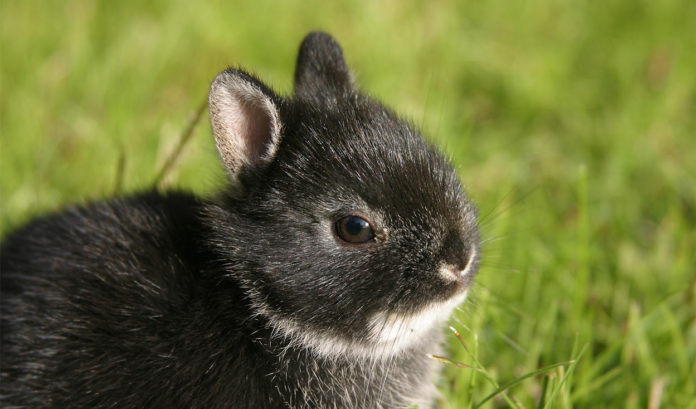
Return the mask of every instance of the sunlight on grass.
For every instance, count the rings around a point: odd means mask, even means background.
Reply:
[[[413,3],[395,2],[255,2],[243,6],[234,2],[30,1],[0,1],[0,235],[35,216],[75,202],[146,189],[156,181],[168,188],[190,189],[205,195],[218,189],[225,180],[205,118],[186,133],[214,75],[228,65],[249,67],[284,93],[290,90],[296,47],[309,29],[325,29],[338,37],[362,87],[411,119],[449,153],[480,212],[485,243],[482,270],[468,300],[451,320],[461,338],[450,336],[441,384],[443,408],[688,408],[696,408],[696,59],[696,2],[673,0],[655,1],[557,2],[553,0]]]

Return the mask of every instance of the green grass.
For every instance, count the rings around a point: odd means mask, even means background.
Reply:
[[[474,408],[502,385],[515,384],[480,407],[557,408],[696,408],[696,24],[696,1],[531,1],[335,2],[257,2],[251,3],[39,1],[0,1],[0,235],[35,216],[69,203],[148,187],[175,146],[188,118],[206,96],[209,81],[227,64],[249,67],[281,91],[289,92],[296,48],[308,29],[326,29],[339,39],[362,87],[413,120],[451,155],[481,213],[486,242],[483,267],[470,299],[452,321],[467,348],[452,334],[448,358],[468,366],[445,365],[442,408]],[[216,190],[224,179],[207,123],[200,124],[164,184],[206,193]],[[554,364],[563,364],[523,379],[528,374]]]

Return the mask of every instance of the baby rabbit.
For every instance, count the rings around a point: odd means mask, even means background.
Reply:
[[[209,100],[211,122],[217,149],[229,176],[229,188],[214,198],[200,198],[184,192],[149,192],[73,208],[34,221],[5,238],[1,248],[2,327],[0,405],[5,408],[397,408],[415,404],[428,408],[433,404],[437,363],[427,354],[438,353],[445,319],[464,298],[478,268],[480,242],[476,216],[451,165],[408,124],[383,105],[357,90],[338,44],[326,33],[310,33],[300,45],[292,97],[279,96],[252,74],[233,68],[218,74],[211,86]]]

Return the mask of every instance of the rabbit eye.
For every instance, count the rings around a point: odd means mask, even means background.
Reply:
[[[368,221],[358,216],[347,216],[337,221],[335,227],[337,235],[343,240],[349,243],[357,244],[369,242],[374,238],[374,233]]]

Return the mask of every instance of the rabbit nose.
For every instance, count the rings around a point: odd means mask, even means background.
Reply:
[[[466,244],[459,231],[451,231],[443,241],[441,257],[442,262],[441,273],[444,277],[455,280],[460,280],[469,273],[475,254],[474,248]]]
[[[471,272],[475,257],[476,257],[476,253],[475,249],[471,248],[467,253],[467,260],[465,264],[456,265],[452,264],[446,262],[441,265],[440,272],[441,276],[447,280],[456,281],[464,280],[467,275]]]
[[[451,230],[442,242],[441,252],[440,256],[444,263],[453,266],[454,269],[463,270],[465,269],[469,261],[470,256],[469,245],[465,241],[460,231],[456,230]]]

